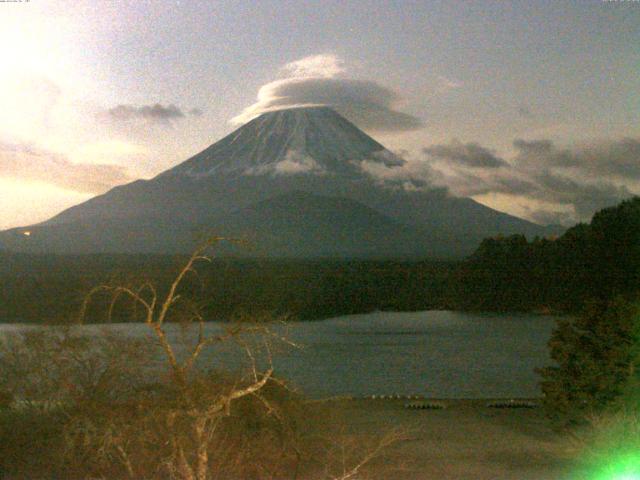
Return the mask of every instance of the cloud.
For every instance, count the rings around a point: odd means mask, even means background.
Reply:
[[[338,76],[344,72],[343,63],[339,58],[332,55],[315,55],[287,64],[281,71],[285,77],[266,84],[259,89],[257,101],[231,120],[232,124],[239,125],[249,121],[262,113],[287,108],[324,105],[332,108],[362,128],[380,131],[400,131],[413,130],[423,127],[423,122],[416,117],[396,110],[401,98],[390,89],[372,81],[343,78]]]
[[[304,173],[310,173],[323,174],[327,172],[311,157],[306,155],[301,155],[293,151],[288,151],[285,159],[279,162],[274,165],[274,173],[282,175],[288,175]]]
[[[447,189],[442,187],[436,172],[427,163],[411,161],[407,162],[402,165],[388,165],[372,159],[360,162],[358,166],[361,170],[383,185],[394,188],[403,189],[409,191],[421,190],[426,191],[437,191],[446,195]]]
[[[572,158],[573,154],[567,149],[557,149],[551,140],[538,140],[528,141],[520,139],[515,139],[513,145],[517,152],[515,159],[516,164],[526,168],[535,168],[561,166],[569,166],[576,160]]]
[[[267,164],[245,170],[244,174],[251,175],[261,175],[269,173],[275,176],[284,175],[293,175],[311,173],[319,175],[323,175],[327,173],[325,169],[313,158],[300,152],[293,150],[289,150],[284,159],[274,164]]]
[[[570,215],[565,212],[552,211],[544,209],[534,210],[530,212],[529,217],[532,221],[541,225],[569,225],[573,223],[573,219]]]
[[[386,182],[398,183],[408,179],[414,186],[422,179],[426,188],[441,187],[458,196],[480,196],[488,194],[504,194],[518,198],[530,206],[527,215],[530,219],[544,223],[559,221],[566,225],[580,221],[586,221],[598,210],[632,196],[640,184],[640,139],[625,138],[617,141],[603,141],[563,148],[546,139],[530,141],[519,139],[514,140],[515,155],[508,160],[500,157],[493,151],[476,143],[462,143],[457,141],[442,145],[432,145],[423,149],[421,157],[409,158],[406,164],[389,168],[372,164],[364,164],[363,169],[372,176]]]
[[[137,106],[121,104],[107,110],[106,113],[111,120],[119,121],[142,120],[163,124],[169,124],[174,121],[185,118],[187,115],[178,107],[172,104],[165,106],[158,103],[152,105]],[[194,108],[188,111],[188,115],[193,116],[200,116],[204,113],[199,108]]]
[[[485,148],[476,143],[463,144],[454,140],[450,145],[437,145],[429,147],[423,149],[423,153],[435,158],[451,162],[455,162],[469,167],[486,168],[498,168],[508,165],[505,161],[495,155],[492,151]]]
[[[115,186],[129,182],[133,180],[123,167],[114,165],[74,163],[59,155],[22,144],[16,144],[0,143],[0,177],[6,177],[21,180],[42,182],[73,191],[94,194],[102,193]]]
[[[514,141],[514,147],[518,150],[517,162],[523,164],[535,164],[541,167],[554,168],[561,168],[576,171],[594,178],[609,177],[614,177],[622,180],[627,179],[640,180],[640,139],[624,138],[620,140],[593,142],[570,149],[557,148],[550,140],[526,141],[518,139]]]
[[[606,180],[590,183],[547,171],[539,174],[534,177],[540,187],[536,192],[535,198],[549,200],[562,205],[572,205],[575,210],[577,220],[586,220],[597,210],[616,203],[633,195],[631,191],[624,185],[618,185]]]
[[[322,54],[305,57],[299,60],[288,63],[281,70],[284,77],[289,78],[332,78],[344,72],[345,72],[344,62],[335,55],[327,54]]]

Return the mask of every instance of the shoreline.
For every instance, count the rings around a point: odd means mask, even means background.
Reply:
[[[309,317],[301,318],[292,318],[284,321],[284,323],[291,324],[299,324],[324,322],[347,317],[354,317],[378,314],[417,314],[427,312],[449,312],[461,314],[476,315],[480,317],[503,316],[507,316],[511,315],[518,316],[547,317],[570,317],[572,313],[561,311],[542,310],[520,311],[482,310],[447,308],[429,308],[431,309],[407,310],[382,310],[378,309],[354,313],[337,314],[333,316],[313,318]],[[102,326],[125,325],[135,325],[145,323],[141,321],[121,322],[97,322],[71,323],[25,322],[20,319],[10,320],[0,318],[0,325],[31,326],[51,326],[55,327],[64,326]],[[233,321],[227,320],[218,320],[213,319],[204,321],[205,324],[219,323],[224,324],[233,323]],[[276,316],[272,323],[280,322]]]
[[[404,408],[404,400],[361,400],[336,400],[325,404],[328,410],[335,411],[352,434],[365,444],[390,431],[406,432],[406,438],[392,446],[382,459],[376,460],[373,465],[373,478],[401,478],[405,480],[456,480],[463,479],[486,480],[544,480],[569,478],[580,453],[567,437],[553,430],[541,408],[487,408],[488,399],[428,399],[428,401],[446,402],[446,408],[418,410]]]

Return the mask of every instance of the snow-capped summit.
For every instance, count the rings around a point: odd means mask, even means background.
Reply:
[[[42,224],[0,232],[0,249],[45,253],[142,252],[190,252],[203,233],[251,238],[259,250],[245,252],[250,255],[289,257],[351,257],[398,258],[450,257],[470,254],[484,237],[500,234],[523,233],[531,236],[547,234],[545,228],[489,208],[470,199],[450,196],[442,189],[408,190],[383,184],[368,173],[372,167],[401,165],[403,161],[328,107],[305,107],[265,113],[181,164],[149,180],[140,180],[118,187],[62,212]]]
[[[261,115],[198,154],[165,173],[161,176],[184,175],[196,178],[217,175],[284,175],[307,174],[349,176],[359,176],[363,173],[358,164],[364,160],[383,163],[387,166],[400,165],[403,161],[329,107],[317,106],[284,109],[265,113]]]

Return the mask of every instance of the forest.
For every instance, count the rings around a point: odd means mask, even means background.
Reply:
[[[315,259],[309,260],[216,258],[199,269],[199,275],[186,279],[185,287],[204,300],[199,306],[209,320],[231,320],[238,316],[267,314],[286,317],[292,320],[307,320],[379,310],[409,311],[435,309],[553,313],[579,312],[587,300],[605,300],[634,293],[640,280],[640,198],[636,197],[596,213],[589,224],[577,224],[555,239],[536,238],[529,241],[522,235],[487,238],[470,257],[460,261],[392,261]],[[86,294],[97,285],[136,284],[149,280],[165,289],[186,257],[151,255],[102,255],[68,256],[15,254],[0,252],[0,319],[6,322],[47,323],[65,323],[73,320]],[[122,303],[112,317],[119,321],[133,321],[133,311]],[[87,318],[94,322],[106,321],[98,312],[103,312],[98,300],[95,315]]]
[[[580,311],[588,300],[607,301],[619,296],[629,296],[637,292],[640,278],[640,198],[635,197],[616,206],[599,210],[588,224],[581,223],[569,229],[557,239],[535,239],[529,242],[522,235],[485,239],[471,257],[459,266],[452,284],[465,294],[454,294],[457,307],[464,309],[499,311],[548,311],[574,313]]]

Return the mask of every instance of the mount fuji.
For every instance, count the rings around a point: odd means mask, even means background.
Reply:
[[[404,161],[328,107],[303,107],[264,113],[196,155],[150,180],[140,180],[120,186],[69,209],[40,224],[0,232],[0,248],[12,251],[67,254],[94,253],[182,253],[191,251],[204,234],[212,234],[248,239],[249,249],[229,250],[224,253],[236,255],[307,258],[451,258],[469,254],[484,237],[502,234],[548,235],[552,230],[494,210],[470,199],[451,196],[444,189],[435,189],[418,183],[384,182],[368,173],[374,169],[387,169],[403,165]]]

